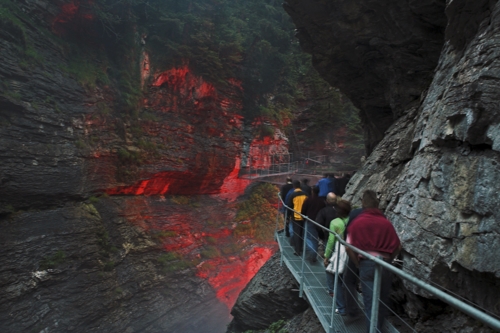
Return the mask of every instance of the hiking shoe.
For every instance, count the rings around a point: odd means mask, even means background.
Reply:
[[[347,314],[343,316],[343,321],[345,325],[348,325],[362,319],[362,318],[361,314],[357,314],[353,316],[354,315],[347,315]]]
[[[344,312],[340,312],[338,308],[336,310],[335,308],[335,313],[341,315],[342,316],[346,316],[346,313]]]

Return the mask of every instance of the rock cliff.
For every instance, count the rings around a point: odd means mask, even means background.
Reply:
[[[258,3],[153,1],[69,0],[1,0],[0,5],[0,209],[0,253],[0,332],[221,332],[230,319],[229,311],[241,290],[276,250],[272,237],[275,221],[276,188],[254,186],[250,180],[239,178],[241,170],[251,165],[253,171],[267,167],[278,157],[289,157],[288,139],[284,133],[291,120],[291,109],[303,72],[282,70],[309,59],[296,51],[297,43],[289,43],[290,24],[278,3],[265,8]],[[321,89],[314,89],[313,81],[301,85],[301,103],[324,114],[331,113],[329,88],[323,83]],[[283,25],[259,25],[266,33],[265,40],[254,40],[253,20],[265,18]],[[323,155],[324,139],[349,142],[347,136],[321,136],[306,143]],[[302,121],[300,132],[318,125],[311,121]],[[284,42],[279,48],[271,45],[267,40]],[[244,16],[241,20],[233,20],[233,14]]]
[[[0,216],[1,267],[0,272],[0,332],[221,332],[230,319],[229,311],[239,292],[272,254],[276,246],[262,235],[250,238],[251,222],[235,218],[239,208],[238,196],[249,192],[250,181],[238,178],[242,155],[257,146],[261,154],[276,150],[287,150],[287,141],[278,132],[257,138],[252,124],[245,124],[241,115],[241,85],[235,80],[221,90],[183,65],[165,69],[152,67],[139,35],[134,35],[129,49],[116,52],[120,45],[115,43],[106,49],[85,25],[92,17],[84,13],[77,18],[79,1],[1,1],[0,6]],[[90,39],[88,51],[62,37],[68,29]],[[111,60],[122,59],[122,66],[94,59],[109,51]],[[131,110],[129,99],[141,106]]]
[[[313,55],[315,67],[331,84],[340,88],[360,109],[364,124],[367,150],[371,153],[365,164],[349,182],[346,198],[357,204],[364,189],[375,189],[380,196],[382,209],[395,226],[403,242],[403,269],[443,287],[498,315],[500,311],[497,295],[499,291],[500,253],[498,200],[500,169],[498,92],[500,88],[499,73],[500,4],[496,1],[368,1],[316,1],[288,0],[284,6],[295,22],[298,36],[304,49]],[[423,321],[445,311],[443,306],[431,307],[435,311],[425,311],[426,299],[432,298],[406,282],[405,308],[412,319]],[[426,325],[418,327],[425,331],[433,330]]]

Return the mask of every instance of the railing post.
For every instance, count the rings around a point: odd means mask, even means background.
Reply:
[[[382,277],[382,273],[383,267],[376,263],[375,264],[375,271],[372,300],[372,305],[370,323],[370,333],[376,333],[377,331],[378,318],[379,308],[379,302],[381,286]],[[382,256],[377,258],[383,260]]]
[[[336,251],[337,255],[336,260],[337,273],[335,274],[334,285],[334,296],[332,299],[332,310],[331,315],[330,332],[334,331],[333,330],[333,324],[335,312],[336,304],[336,300],[338,296],[338,282],[339,276],[338,271],[340,259],[340,248],[341,244],[338,240],[336,245],[337,247]]]
[[[306,252],[306,244],[307,226],[305,218],[304,220],[304,227],[303,240],[302,259],[301,278],[300,286],[299,297],[303,298],[304,277],[305,268]]]
[[[288,210],[283,203],[282,204],[285,210],[284,219],[284,232],[285,236],[287,234],[287,230],[286,230],[288,227],[286,222],[288,217]],[[283,257],[284,255],[282,250],[281,253],[282,251],[280,258],[280,267],[283,266]],[[281,200],[279,201],[282,202]]]

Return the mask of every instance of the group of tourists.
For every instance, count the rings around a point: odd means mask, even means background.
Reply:
[[[342,199],[349,176],[339,178],[327,173],[315,186],[309,187],[307,179],[300,181],[287,178],[287,183],[281,187],[280,195],[283,201],[291,210],[283,209],[285,217],[285,235],[290,238],[290,243],[296,255],[301,257],[305,240],[306,246],[305,258],[312,264],[317,264],[319,243],[324,243],[324,254],[322,261],[326,268],[327,293],[334,297],[335,274],[338,274],[336,296],[335,312],[343,317],[346,324],[362,319],[363,317],[357,301],[357,286],[360,281],[364,307],[364,316],[367,321],[367,330],[370,326],[373,289],[376,263],[358,254],[348,247],[337,246],[335,232],[349,244],[371,255],[390,263],[398,255],[401,248],[400,240],[392,224],[379,209],[379,203],[375,191],[367,190],[362,194],[362,208],[353,209],[349,201]],[[387,306],[390,292],[392,276],[389,270],[382,270],[380,301],[377,327],[380,331],[388,311]]]

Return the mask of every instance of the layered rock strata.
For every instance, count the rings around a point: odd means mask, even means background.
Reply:
[[[121,93],[111,81],[88,83],[81,77],[96,69],[85,67],[87,59],[71,59],[69,42],[56,33],[71,24],[71,12],[79,2],[64,3],[59,1],[5,1],[0,4],[0,221],[1,232],[0,287],[0,332],[220,332],[230,320],[229,311],[238,293],[274,251],[275,244],[257,244],[241,236],[241,244],[234,244],[232,234],[237,206],[234,201],[243,193],[251,181],[238,179],[243,141],[248,140],[247,151],[253,147],[252,137],[244,138],[238,82],[232,82],[227,90],[220,91],[182,66],[164,70],[145,66],[131,81],[144,83],[134,118],[118,100]],[[268,138],[269,147],[286,149],[286,140],[278,136]],[[86,73],[76,73],[73,66],[83,66]],[[259,143],[259,148],[266,154],[264,145]],[[50,24],[57,21],[57,30]],[[141,48],[139,40],[133,47]]]

